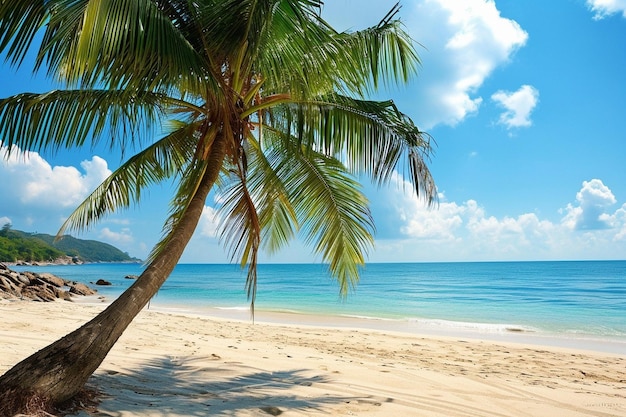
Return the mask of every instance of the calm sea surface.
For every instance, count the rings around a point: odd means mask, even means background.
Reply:
[[[259,282],[256,304],[257,313],[284,312],[301,314],[303,318],[309,315],[325,316],[327,320],[357,318],[387,323],[394,329],[412,325],[424,328],[452,328],[490,332],[507,332],[560,335],[570,337],[610,339],[626,345],[626,261],[565,261],[561,262],[507,262],[368,264],[363,271],[359,285],[343,300],[339,295],[339,288],[324,266],[318,264],[262,265],[258,267]],[[152,301],[151,306],[166,307],[201,313],[213,311],[247,311],[249,305],[244,287],[245,273],[237,265],[180,264]],[[98,292],[111,300],[134,282],[124,276],[140,274],[144,266],[135,264],[88,264],[73,266],[21,266],[14,269],[53,273],[67,279],[89,283],[101,278],[112,282],[112,287],[98,287]]]

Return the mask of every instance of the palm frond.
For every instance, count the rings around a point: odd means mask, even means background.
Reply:
[[[338,65],[338,69],[347,69],[339,75],[353,91],[368,92],[370,84],[374,89],[378,88],[381,79],[388,85],[392,83],[406,83],[412,75],[416,74],[421,61],[415,48],[415,43],[404,29],[402,23],[395,17],[400,8],[398,2],[378,25],[352,33],[348,32],[338,34],[339,42],[341,44],[339,57],[344,57],[346,65]]]
[[[85,145],[89,140],[93,146],[102,138],[104,133],[110,133],[110,146],[119,145],[124,148],[138,137],[145,136],[163,112],[164,95],[152,93],[129,93],[124,91],[90,90],[56,90],[43,94],[24,93],[0,100],[0,135],[3,139],[3,144],[9,148],[16,146],[22,149],[35,150],[67,148]]]
[[[7,49],[7,56],[18,65],[32,46],[36,33],[40,30],[44,31],[35,69],[47,66],[48,74],[74,86],[89,88],[99,85],[114,88],[131,88],[140,90],[171,91],[172,87],[179,92],[188,94],[206,90],[211,85],[215,92],[219,92],[216,81],[207,70],[204,60],[187,37],[198,38],[198,29],[185,26],[194,24],[189,8],[181,8],[182,3],[191,4],[187,2],[140,0],[112,0],[100,1],[78,0],[47,0],[21,1],[4,1],[0,7],[0,51]],[[187,14],[173,19],[172,10]]]
[[[247,143],[246,149],[250,169],[248,173],[248,185],[256,205],[262,232],[262,247],[271,254],[275,253],[286,245],[294,237],[298,227],[297,215],[289,199],[289,195],[282,181],[276,174],[274,168],[280,164],[285,155],[280,152],[263,152],[259,142],[252,136]]]
[[[291,4],[303,2],[283,2],[277,6],[263,38],[255,70],[265,76],[268,80],[265,88],[272,93],[289,91],[296,98],[340,92],[362,96],[377,88],[380,80],[397,83],[406,82],[411,75],[415,73],[419,64],[419,59],[412,40],[395,17],[397,6],[376,26],[359,31],[338,33],[333,29],[315,12],[320,3],[296,7]]]
[[[341,295],[346,296],[350,288],[355,285],[359,277],[359,267],[364,265],[366,252],[373,246],[373,235],[374,227],[373,220],[369,211],[367,199],[360,190],[360,184],[346,172],[345,167],[337,160],[314,151],[302,152],[300,146],[282,148],[283,157],[276,169],[277,174],[281,179],[290,195],[290,199],[296,211],[306,242],[315,246],[315,250],[329,266],[331,273],[338,279]]]
[[[254,200],[247,185],[247,177],[245,169],[240,162],[230,173],[229,177],[231,181],[225,182],[220,191],[220,198],[222,204],[219,210],[222,221],[220,225],[220,237],[229,249],[232,259],[238,258],[242,268],[247,266],[246,290],[250,301],[252,314],[254,314],[254,305],[256,297],[258,252],[260,247],[261,237],[261,226]]]
[[[220,228],[223,231],[219,234],[229,248],[233,259],[240,259],[241,266],[245,266],[250,260],[253,254],[258,248],[260,244],[260,224],[253,199],[244,181],[237,177],[238,180],[229,181],[220,191],[220,200],[223,204],[220,208],[221,218],[223,218],[223,223]]]
[[[344,85],[337,70],[337,62],[343,62],[334,34],[320,17],[318,12],[322,2],[316,1],[292,1],[280,1],[274,9],[264,31],[259,33],[259,48],[254,62],[253,71],[263,75],[267,83],[264,87],[268,94],[289,92],[293,97],[308,97],[328,93]]]
[[[154,1],[148,0],[108,0],[110,1],[90,2],[85,11],[80,35],[72,40],[71,48],[62,64],[70,79],[89,83],[102,81],[109,85],[116,86],[120,85],[142,89],[158,89],[176,86],[187,93],[201,91],[202,86],[213,85],[214,91],[218,91],[215,81],[207,72],[203,59],[185,37],[182,29],[175,25],[183,22],[174,22],[162,12]]]
[[[0,52],[6,52],[6,59],[14,65],[19,66],[23,61],[39,29],[43,27],[47,17],[51,1],[39,0],[24,1],[16,0],[14,1],[4,1],[0,2]]]
[[[293,100],[289,103],[282,103],[264,112],[263,129],[273,129],[277,131],[287,132],[298,138],[299,143],[306,147],[343,160],[352,173],[367,173],[379,184],[387,183],[395,171],[401,170],[401,164],[405,161],[405,176],[411,180],[418,195],[423,196],[429,205],[435,203],[437,195],[434,181],[426,164],[430,157],[432,150],[431,137],[416,126],[409,117],[400,112],[392,101],[373,101],[361,100],[339,95],[332,95],[309,101],[297,101]]]

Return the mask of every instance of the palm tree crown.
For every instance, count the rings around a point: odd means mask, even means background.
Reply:
[[[83,230],[108,213],[138,202],[145,188],[174,177],[178,185],[164,229],[163,238],[150,255],[152,260],[162,252],[185,216],[191,200],[208,170],[219,169],[219,177],[210,185],[221,195],[221,237],[235,259],[248,266],[247,294],[255,300],[257,255],[262,248],[273,253],[286,245],[298,232],[319,253],[339,282],[342,295],[356,282],[364,257],[373,242],[374,224],[356,175],[365,172],[377,183],[386,183],[399,168],[430,205],[436,200],[436,188],[426,164],[431,150],[430,139],[389,101],[366,100],[381,83],[405,82],[420,64],[411,41],[396,18],[397,6],[376,26],[356,32],[337,32],[320,17],[321,0],[17,0],[0,2],[0,49],[18,66],[34,43],[41,41],[35,70],[44,68],[68,88],[43,94],[26,93],[0,100],[0,138],[6,147],[33,150],[66,148],[109,139],[111,146],[140,150],[129,158],[83,202],[64,224],[62,230]],[[219,142],[226,150],[217,158],[213,152]],[[154,138],[155,128],[165,132]]]

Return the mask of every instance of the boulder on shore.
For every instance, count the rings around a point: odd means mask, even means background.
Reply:
[[[36,301],[53,301],[57,299],[71,301],[72,295],[91,295],[96,294],[96,290],[92,289],[84,284],[73,281],[69,281],[55,275],[47,273],[38,274],[33,272],[17,272],[10,269],[5,265],[0,262],[0,299],[26,299]]]
[[[82,296],[91,295],[95,294],[97,291],[93,289],[82,283],[74,282],[68,282],[69,287],[70,287],[69,291],[71,294],[82,295]]]

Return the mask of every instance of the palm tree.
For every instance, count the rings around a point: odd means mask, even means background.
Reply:
[[[149,301],[171,273],[193,233],[211,191],[221,194],[221,235],[233,258],[247,268],[246,288],[254,308],[258,251],[276,252],[299,233],[322,257],[345,295],[358,280],[359,269],[373,243],[373,221],[356,176],[364,172],[383,185],[399,167],[429,204],[436,200],[435,185],[426,164],[431,149],[429,138],[389,101],[372,101],[365,98],[383,82],[405,82],[420,64],[412,42],[396,18],[397,6],[374,27],[354,32],[337,32],[320,17],[322,0],[34,0],[0,1],[0,48],[14,65],[20,66],[28,50],[39,46],[34,71],[45,69],[67,88],[42,94],[23,93],[0,101],[0,138],[11,153],[18,149],[36,151],[76,147],[105,140],[113,147],[135,152],[74,211],[59,232],[84,230],[109,213],[140,201],[143,189],[172,178],[178,185],[160,242],[154,247],[144,271],[132,286],[93,320],[14,366],[0,378],[0,401],[6,413],[20,411],[36,396],[53,405],[77,395],[131,321]]]

